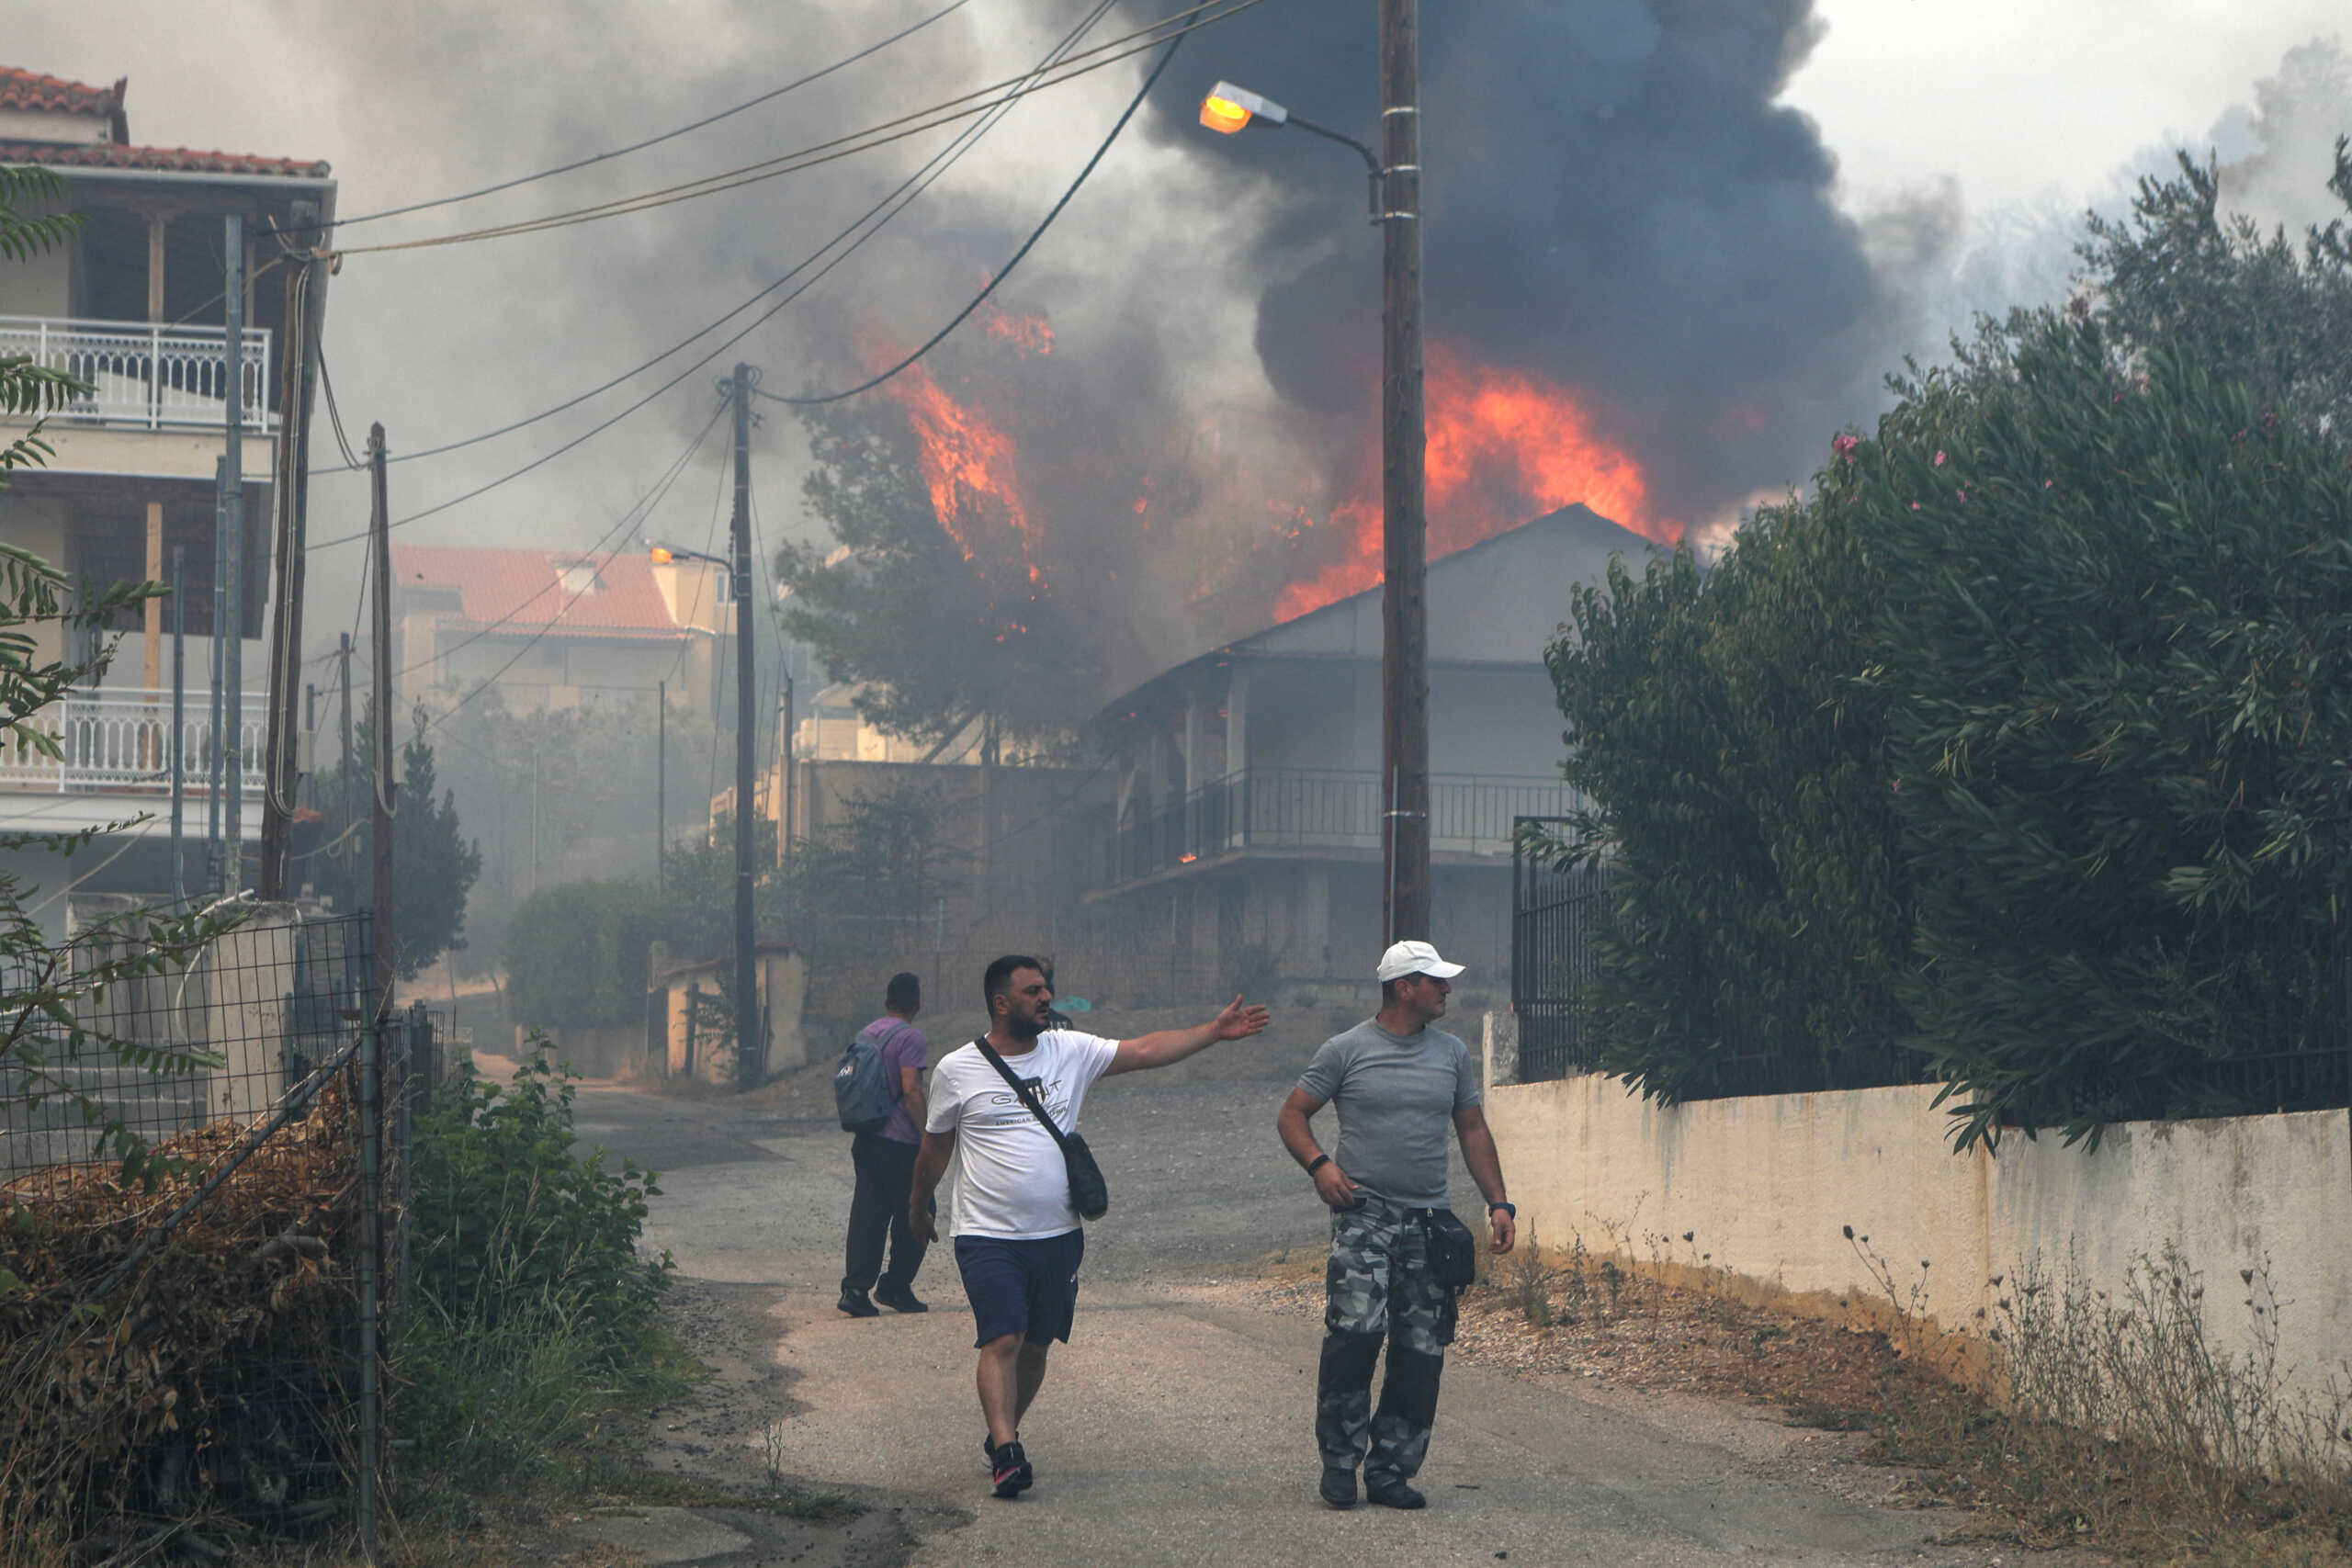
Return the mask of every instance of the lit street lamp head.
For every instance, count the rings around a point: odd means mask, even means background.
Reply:
[[[1223,134],[1236,134],[1256,120],[1262,120],[1270,126],[1279,127],[1287,123],[1290,118],[1285,107],[1260,95],[1220,80],[1203,101],[1199,123]]]

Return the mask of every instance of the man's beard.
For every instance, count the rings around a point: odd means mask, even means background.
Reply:
[[[1008,1035],[1013,1039],[1033,1042],[1039,1038],[1047,1026],[1044,1021],[1028,1019],[1009,1012],[1005,1021],[1005,1029]]]

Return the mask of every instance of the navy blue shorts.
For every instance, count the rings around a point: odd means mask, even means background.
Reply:
[[[955,1237],[956,1258],[977,1323],[977,1346],[982,1347],[1009,1334],[1021,1334],[1029,1345],[1069,1340],[1084,1247],[1083,1229],[1076,1229],[1059,1235],[1035,1239],[1014,1239],[967,1235]]]

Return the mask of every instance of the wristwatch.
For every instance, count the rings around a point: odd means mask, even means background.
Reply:
[[[1506,1201],[1496,1201],[1488,1204],[1488,1211],[1490,1214],[1497,1210],[1502,1211],[1515,1220],[1517,1213],[1515,1204]]]

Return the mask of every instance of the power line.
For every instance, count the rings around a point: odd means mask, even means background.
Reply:
[[[560,584],[560,578],[550,578],[542,587],[509,609],[507,613],[446,648],[437,648],[432,657],[393,671],[396,679],[429,665],[497,631]],[[656,483],[654,491],[637,506],[633,506],[616,525],[616,529],[650,514],[651,508],[697,453],[725,410],[722,404]],[[614,536],[610,530],[588,553],[600,549]]]
[[[583,403],[631,379],[681,352],[788,283],[876,217],[891,209],[850,248],[854,249],[905,210],[1009,112],[1009,102],[966,128],[872,207],[787,271],[690,335],[611,379],[529,416],[469,437],[391,457],[392,464],[433,457],[482,443],[529,426]],[[1047,69],[1107,12],[1113,0],[1104,0],[1031,69],[1033,76]],[[345,468],[313,472],[361,471],[366,466],[345,443]],[[891,209],[891,203],[917,184],[914,197]]]
[[[387,218],[461,203],[576,171],[645,150],[709,126],[784,96],[864,60],[931,26],[968,4],[970,0],[954,0],[943,8],[825,67],[709,116],[639,141],[534,173],[465,192],[335,220],[332,227],[338,230]]]
[[[1063,61],[1050,80],[1034,81],[1014,77],[874,126],[769,159],[626,197],[530,220],[449,234],[338,250],[335,255],[345,256],[467,243],[571,226],[647,210],[740,188],[872,150],[1069,82],[1263,4],[1266,0],[1203,0],[1188,10]],[[1100,55],[1083,65],[1072,62]]]
[[[967,304],[925,342],[890,367],[855,386],[828,394],[794,396],[760,390],[757,395],[791,406],[816,406],[842,400],[880,386],[915,363],[961,325],[1006,279],[1061,213],[1110,150],[1179,50],[1184,36],[1180,33],[1170,40],[1167,50],[1101,144],[1063,195],[1001,268],[998,269]]]
[[[512,657],[459,700],[424,727],[419,735],[429,734],[490,688],[566,616],[571,609],[595,588],[593,580],[566,601],[549,619],[526,637]],[[681,463],[672,466],[648,492],[591,547],[590,554],[604,548],[623,530],[642,521],[661,501],[685,466]],[[711,426],[707,423],[694,440],[693,447],[698,448]]]
[[[934,155],[933,163],[911,176],[862,218],[815,252],[793,272],[797,273],[833,245],[838,244],[842,237],[855,231],[862,225],[867,225],[865,230],[798,286],[784,296],[747,324],[650,392],[600,423],[591,427],[571,440],[510,471],[462,493],[419,512],[394,521],[388,525],[396,528],[419,521],[472,500],[526,474],[584,444],[666,393],[702,367],[708,365],[729,348],[748,336],[803,295],[861,247],[900,212],[921,197],[938,177],[977,141],[978,133],[997,122],[992,119],[977,128],[969,128],[973,133],[960,147],[952,141],[941,153]],[[365,529],[351,534],[316,542],[310,547],[312,550],[329,548],[365,539],[368,536]],[[900,192],[908,192],[910,186],[914,187],[898,205],[876,222],[868,223],[875,214],[899,197]],[[674,349],[656,357],[655,363],[678,350]],[[1063,205],[1076,190],[1073,186],[1071,192],[1064,195]],[[721,322],[738,312],[730,311],[720,319]],[[786,278],[777,280],[779,284],[789,279],[794,273],[786,273]],[[334,413],[333,399],[330,391],[330,413]],[[1262,0],[1248,0],[1249,4],[1261,4]],[[1127,113],[1131,116],[1135,107],[1132,103]],[[1034,233],[1029,243],[1034,243],[1036,237]],[[1125,124],[1125,117],[1122,117],[1121,125]],[[963,313],[968,316],[971,306]],[[706,333],[699,333],[694,335],[697,338]],[[1102,154],[1099,151],[1096,156],[1098,162]],[[691,344],[695,338],[689,338],[686,342]],[[1027,250],[1024,244],[1023,254]],[[1055,210],[1059,211],[1058,204]]]

